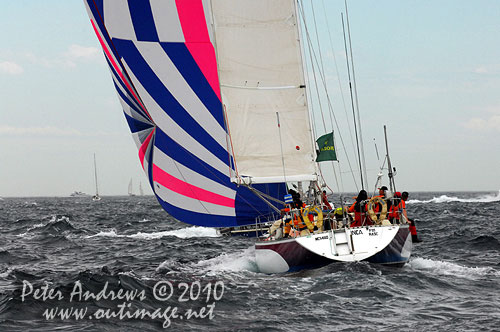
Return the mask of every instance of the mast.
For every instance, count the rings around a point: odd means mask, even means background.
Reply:
[[[358,98],[356,81],[354,64],[351,39],[349,19],[348,13],[347,0],[345,0],[346,17],[347,29],[347,33],[349,41],[349,51],[351,60],[351,64],[353,83],[355,100],[356,104],[356,108],[357,118],[359,130],[359,143],[361,151],[361,155],[366,184],[368,183],[365,156],[363,139],[362,135],[361,122],[359,110],[359,102]]]

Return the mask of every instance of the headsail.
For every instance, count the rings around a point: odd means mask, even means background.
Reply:
[[[242,225],[254,223],[257,216],[269,213],[273,210],[245,187],[238,187],[231,182],[229,169],[233,159],[227,145],[227,133],[224,120],[211,23],[210,2],[200,0],[178,0],[160,1],[156,0],[128,1],[84,0],[93,27],[105,54],[122,107],[138,148],[141,164],[162,207],[174,217],[186,223],[215,227]],[[255,185],[259,190],[275,198],[283,197],[285,189],[284,183]]]
[[[299,36],[298,21],[296,14],[295,0],[256,0],[248,1],[218,0],[212,2],[222,99],[227,113],[233,146],[237,175],[245,181],[246,176],[253,183],[272,182],[297,181],[317,179],[314,161],[315,148],[312,139],[305,93],[305,84]],[[277,112],[279,116],[280,128],[277,123]]]

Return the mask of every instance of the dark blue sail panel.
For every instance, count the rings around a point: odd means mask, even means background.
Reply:
[[[153,127],[151,124],[145,123],[137,120],[133,118],[126,113],[124,113],[128,124],[130,129],[132,133],[135,133],[143,130],[150,129]]]
[[[132,21],[136,36],[138,41],[151,41],[158,42],[159,40],[154,20],[153,15],[149,1],[145,0],[128,0],[128,4]]]

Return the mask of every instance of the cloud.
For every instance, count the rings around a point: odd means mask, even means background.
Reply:
[[[83,136],[78,130],[70,128],[59,128],[50,126],[40,127],[20,127],[4,126],[0,126],[0,135],[9,136],[20,136],[24,135],[35,136]]]
[[[496,130],[500,131],[500,115],[493,115],[488,118],[482,119],[484,118],[472,118],[467,121],[468,122],[463,123],[463,127],[474,130]]]
[[[23,67],[16,63],[8,61],[3,61],[5,62],[0,62],[0,72],[4,72],[8,74],[14,75],[18,75],[23,73],[24,71]]]
[[[498,74],[500,71],[500,64],[491,64],[487,65],[481,65],[477,67],[472,70],[473,73],[482,75],[493,74]]]
[[[61,67],[68,68],[72,68],[77,67],[78,63],[87,62],[100,62],[104,63],[104,59],[101,54],[100,50],[94,47],[87,47],[75,44],[71,44],[67,49],[67,50],[61,53],[57,56],[49,58],[37,56],[31,53],[25,54],[25,57],[33,64],[42,66],[48,68]]]
[[[32,64],[40,66],[47,68],[53,68],[58,67],[71,68],[76,66],[76,63],[64,57],[60,56],[58,57],[48,58],[37,56],[31,53],[26,53],[25,56]]]
[[[478,67],[473,70],[474,73],[479,74],[484,74],[488,73],[488,69],[486,67],[482,66],[480,67]]]
[[[101,53],[97,48],[93,47],[86,47],[74,44],[72,44],[64,54],[66,58],[86,59],[90,60],[99,58],[100,60]]]

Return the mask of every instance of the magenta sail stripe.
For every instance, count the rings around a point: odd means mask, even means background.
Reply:
[[[167,173],[154,164],[153,167],[153,181],[157,182],[163,186],[181,195],[205,202],[227,207],[234,208],[235,206],[235,200],[212,192],[195,186],[181,180]]]
[[[203,0],[192,0],[188,1],[182,0],[176,0],[176,5],[181,25],[186,42],[210,42],[202,1]]]
[[[108,49],[95,25],[94,21],[91,18],[91,23],[95,32],[96,35],[106,55],[106,56],[124,83],[138,103],[144,111],[148,116],[151,120],[151,117],[142,103],[137,96],[132,88],[129,84],[127,79],[124,77],[123,73],[117,63],[115,62],[113,57]]]
[[[139,150],[139,156],[143,170],[144,168],[144,161],[145,155],[146,153],[152,137],[154,133],[154,130],[153,130],[142,144]]]
[[[215,51],[209,37],[203,5],[201,0],[193,0],[189,1],[183,0],[176,0],[176,5],[185,41],[186,46],[212,88],[221,101],[221,98]]]

